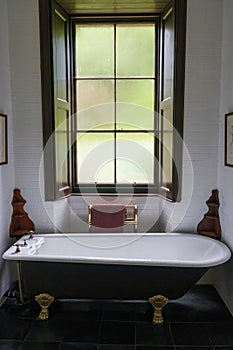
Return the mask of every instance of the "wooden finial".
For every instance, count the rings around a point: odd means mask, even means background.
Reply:
[[[12,204],[13,210],[9,231],[10,237],[18,237],[22,236],[26,234],[31,230],[35,231],[35,227],[34,224],[25,211],[24,208],[26,201],[22,196],[20,193],[20,189],[15,188],[13,192],[13,196],[11,204]]]
[[[221,239],[221,228],[219,216],[219,207],[220,205],[219,200],[218,191],[219,190],[216,189],[212,190],[212,194],[206,202],[207,205],[209,209],[207,213],[203,215],[205,216],[204,217],[200,222],[197,227],[197,231],[199,234],[207,236],[218,239]]]

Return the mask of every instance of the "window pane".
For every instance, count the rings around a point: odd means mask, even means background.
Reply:
[[[145,24],[143,25],[117,25],[116,32],[116,44],[117,52],[116,61],[117,73],[117,77],[125,77],[129,76],[134,77],[154,77],[155,59],[155,24]]]
[[[77,120],[77,125],[78,129],[93,129],[91,128],[100,129],[112,129],[114,126],[114,107],[113,103],[114,99],[114,85],[112,80],[85,80],[83,81],[77,81],[77,113],[78,111]]]
[[[150,129],[150,130],[154,128],[154,80],[121,80],[117,82],[116,89],[117,111],[116,120],[118,129],[138,129],[136,128]]]
[[[67,100],[68,96],[67,85],[67,71],[68,73],[67,64],[67,54],[66,47],[67,43],[66,36],[66,22],[56,13],[55,19],[56,33],[55,47],[56,53],[55,60],[56,80],[57,78],[56,85],[56,92],[57,98],[64,99],[62,100]]]
[[[86,133],[84,134],[78,135],[77,144],[77,165],[78,183],[114,183],[114,142],[113,144],[114,137],[112,133]]]
[[[167,131],[172,132],[173,128],[173,108],[172,110],[171,106],[165,106],[162,112],[163,114],[162,119],[163,117],[163,131]]]
[[[67,110],[61,109],[62,108],[57,108],[55,115],[55,129],[61,131],[66,131],[67,129],[67,114],[68,114]]]
[[[166,107],[168,108],[164,108],[163,113],[163,130],[162,139],[163,155],[162,160],[163,158],[162,165],[163,169],[162,170],[163,174],[162,179],[163,184],[167,185],[167,186],[171,185],[172,181],[173,158],[173,134],[172,113],[172,108]]]
[[[76,72],[77,76],[82,77],[113,77],[114,71],[113,59],[114,47],[114,29],[113,25],[76,25]]]
[[[117,164],[116,168],[117,178],[117,183],[154,183],[154,135],[149,133],[141,133],[133,134],[125,133],[123,134],[118,134],[117,137],[116,155],[117,155],[116,160]]]
[[[68,154],[67,143],[67,134],[62,132],[58,132],[60,133],[55,133],[56,156],[56,175],[57,183],[61,186],[65,184],[67,184],[67,170],[68,172],[67,163]]]
[[[163,55],[164,57],[163,72],[164,76],[163,78],[164,82],[163,91],[163,99],[169,98],[169,97],[173,96],[173,81],[174,59],[174,32],[173,27],[174,29],[173,18],[173,14],[171,13],[166,19],[164,22],[165,27],[164,30],[164,51]]]
[[[162,168],[163,174],[163,183],[166,184],[167,184],[167,186],[171,185],[172,181],[172,169],[173,159],[172,154],[173,146],[172,148],[173,134],[170,132],[164,132],[163,137],[163,170]]]

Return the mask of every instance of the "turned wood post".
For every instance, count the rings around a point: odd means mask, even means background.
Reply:
[[[209,209],[207,213],[203,215],[205,216],[204,217],[200,222],[197,227],[197,232],[201,235],[203,235],[211,237],[217,239],[221,239],[221,228],[219,214],[219,207],[220,205],[219,200],[218,191],[219,190],[216,189],[212,190],[212,194],[206,202],[207,205]]]
[[[35,227],[34,224],[24,209],[24,204],[25,206],[26,201],[22,196],[20,193],[20,189],[15,188],[13,192],[13,196],[11,204],[12,204],[13,210],[9,231],[10,237],[18,237],[22,236],[26,234],[31,230],[35,231]]]

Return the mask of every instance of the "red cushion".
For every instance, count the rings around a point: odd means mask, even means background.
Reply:
[[[92,226],[104,228],[111,228],[120,227],[124,225],[125,216],[126,210],[124,205],[120,204],[107,204],[105,205],[101,204],[97,204],[92,206]]]

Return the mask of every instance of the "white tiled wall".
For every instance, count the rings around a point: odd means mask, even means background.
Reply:
[[[0,165],[0,257],[5,249],[13,242],[9,237],[9,228],[12,209],[11,206],[12,189],[14,185],[14,163],[13,144],[12,119],[11,96],[10,71],[9,58],[9,51],[7,11],[7,2],[0,0],[0,53],[0,112],[8,115],[8,165]],[[14,279],[15,275],[11,265],[0,259],[0,299]]]
[[[49,212],[53,212],[51,207],[48,203],[44,204],[40,191],[39,170],[42,153],[42,132],[41,89],[39,33],[38,0],[8,0],[9,14],[9,44],[11,75],[12,103],[13,119],[14,141],[15,171],[15,187],[21,188],[21,193],[27,202],[24,208],[28,212],[29,216],[34,222],[38,231],[53,231],[53,226],[44,209],[45,206]]]
[[[218,141],[218,121],[219,115],[221,71],[222,9],[222,0],[188,0],[187,32],[185,98],[184,141],[189,153],[192,163],[192,168],[187,169],[189,161],[185,155],[184,159],[183,168],[184,179],[190,176],[190,172],[193,167],[193,180],[185,186],[185,181],[183,181],[183,199],[188,189],[193,185],[191,200],[189,205],[183,205],[183,201],[179,204],[166,203],[166,210],[170,213],[171,218],[169,226],[177,231],[182,231],[195,232],[197,225],[202,218],[204,213],[208,210],[205,202],[211,194],[211,190],[217,187]],[[180,214],[187,209],[185,215],[180,223]]]
[[[221,223],[223,234],[223,240],[233,249],[233,199],[233,168],[224,166],[224,148],[225,120],[224,115],[227,113],[233,112],[233,26],[231,16],[233,12],[233,0],[224,0],[223,25],[222,51],[221,96],[221,102],[219,120],[219,152],[218,175],[218,186],[220,193],[220,198],[221,204],[220,211]],[[233,314],[233,281],[232,277],[233,269],[233,263],[231,258],[231,261],[223,266],[216,269],[215,280],[215,285],[231,311]]]

